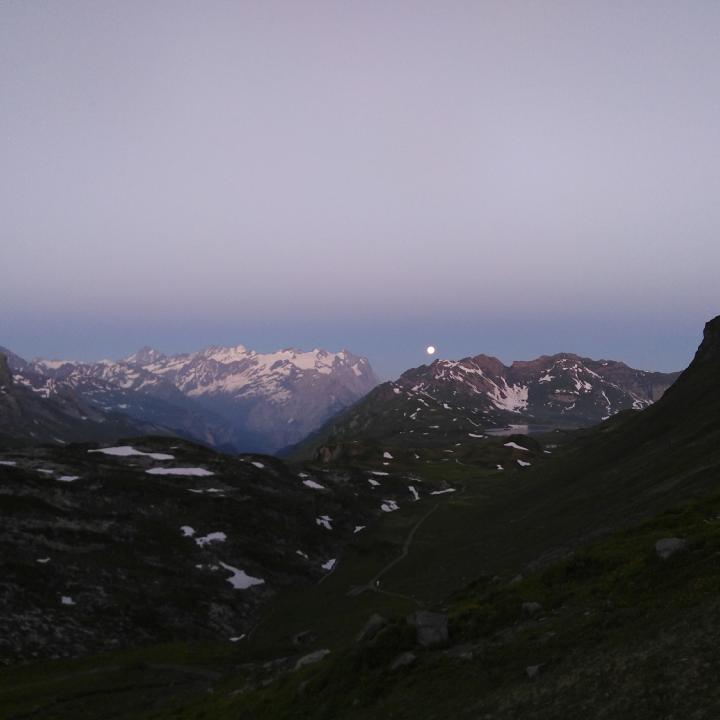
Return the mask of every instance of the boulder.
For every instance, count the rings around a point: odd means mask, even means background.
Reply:
[[[434,645],[442,644],[448,641],[448,617],[446,614],[427,611],[416,611],[407,617],[407,623],[416,627],[416,640],[418,644],[424,647],[428,647]]]
[[[658,540],[655,544],[655,549],[657,554],[660,559],[665,560],[678,552],[687,549],[687,541],[684,539],[671,537],[673,538],[665,538]]]
[[[330,653],[330,649],[322,649],[303,656],[298,659],[294,667],[295,671],[303,667],[314,664],[322,660]]]
[[[356,639],[357,643],[365,642],[373,639],[383,627],[387,624],[387,620],[379,614],[375,613],[370,616],[370,617],[361,630]]]
[[[524,602],[521,607],[522,613],[527,616],[533,617],[540,613],[543,609],[542,605],[537,602]]]
[[[416,658],[415,654],[411,652],[403,652],[394,659],[390,666],[391,671],[407,666],[415,662]]]
[[[474,650],[473,646],[465,644],[467,645],[461,645],[455,646],[449,649],[444,653],[446,657],[470,661],[474,659]]]

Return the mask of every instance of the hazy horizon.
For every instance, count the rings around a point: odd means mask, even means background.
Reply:
[[[425,345],[436,344],[439,358],[491,354],[505,362],[563,351],[621,360],[641,369],[670,371],[685,368],[697,346],[704,322],[720,312],[716,278],[720,260],[720,95],[715,87],[720,68],[720,5],[711,2],[487,3],[202,3],[162,0],[155,2],[4,2],[0,7],[0,126],[2,261],[0,272],[0,344],[26,357],[119,358],[147,344],[169,353],[237,343],[264,352],[286,347],[341,349],[367,356],[382,379],[426,362]]]

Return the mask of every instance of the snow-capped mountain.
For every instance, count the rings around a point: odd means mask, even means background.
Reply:
[[[17,380],[49,395],[59,387],[70,388],[81,397],[106,411],[118,411],[140,420],[152,422],[220,447],[270,452],[300,440],[334,414],[356,401],[376,385],[377,381],[368,361],[344,350],[334,354],[318,348],[308,353],[289,348],[269,355],[239,347],[212,347],[193,353],[167,356],[148,346],[117,362],[106,360],[90,363],[38,359],[28,362],[14,355],[10,360]]]
[[[146,433],[161,434],[165,430],[148,422],[137,422],[120,413],[105,412],[96,405],[85,401],[63,383],[49,380],[43,384],[33,384],[27,377],[12,370],[8,362],[9,355],[14,364],[23,363],[22,359],[0,348],[0,445],[55,443],[62,445],[72,441],[110,440],[119,436],[126,436]]]
[[[625,409],[641,409],[655,402],[675,380],[679,373],[657,373],[632,369],[622,362],[584,358],[573,354],[563,353],[527,361],[517,361],[506,367],[498,358],[483,355],[457,360],[441,360],[407,371],[395,381],[381,384],[362,401],[327,424],[312,442],[363,437],[404,439],[408,442],[446,442],[450,435],[478,436],[485,430],[517,425],[575,428],[593,425]]]

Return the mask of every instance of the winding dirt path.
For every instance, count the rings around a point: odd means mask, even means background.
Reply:
[[[427,518],[439,508],[442,503],[437,503],[417,521],[408,534],[403,545],[401,553],[394,559],[377,572],[366,584],[352,587],[347,595],[351,597],[357,596],[366,591],[380,591],[377,584],[382,576],[407,557],[409,551],[417,531]],[[397,593],[385,593],[387,594],[398,595]]]

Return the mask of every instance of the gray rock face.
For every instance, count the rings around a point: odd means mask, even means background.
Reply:
[[[444,653],[447,657],[469,661],[474,660],[474,648],[470,645],[459,645],[449,649]]]
[[[448,641],[448,618],[446,614],[427,611],[416,611],[407,617],[407,623],[416,627],[416,640],[418,644],[424,647],[429,647],[435,645],[442,644]]]
[[[295,671],[303,667],[317,663],[321,661],[330,653],[330,649],[322,649],[305,655],[298,659],[294,667]]]
[[[524,602],[521,607],[522,613],[527,616],[531,617],[535,616],[541,612],[543,608],[541,604],[536,602]]]
[[[405,667],[414,663],[416,659],[415,654],[411,652],[404,652],[397,656],[393,661],[390,666],[390,670],[393,671],[398,669],[402,667]]]
[[[655,545],[655,549],[657,554],[660,559],[665,560],[669,558],[678,552],[685,550],[687,547],[687,542],[685,539],[677,538],[664,538],[657,541]]]
[[[383,627],[387,624],[387,620],[375,612],[368,620],[356,638],[356,642],[360,643],[369,641],[373,639]]]

